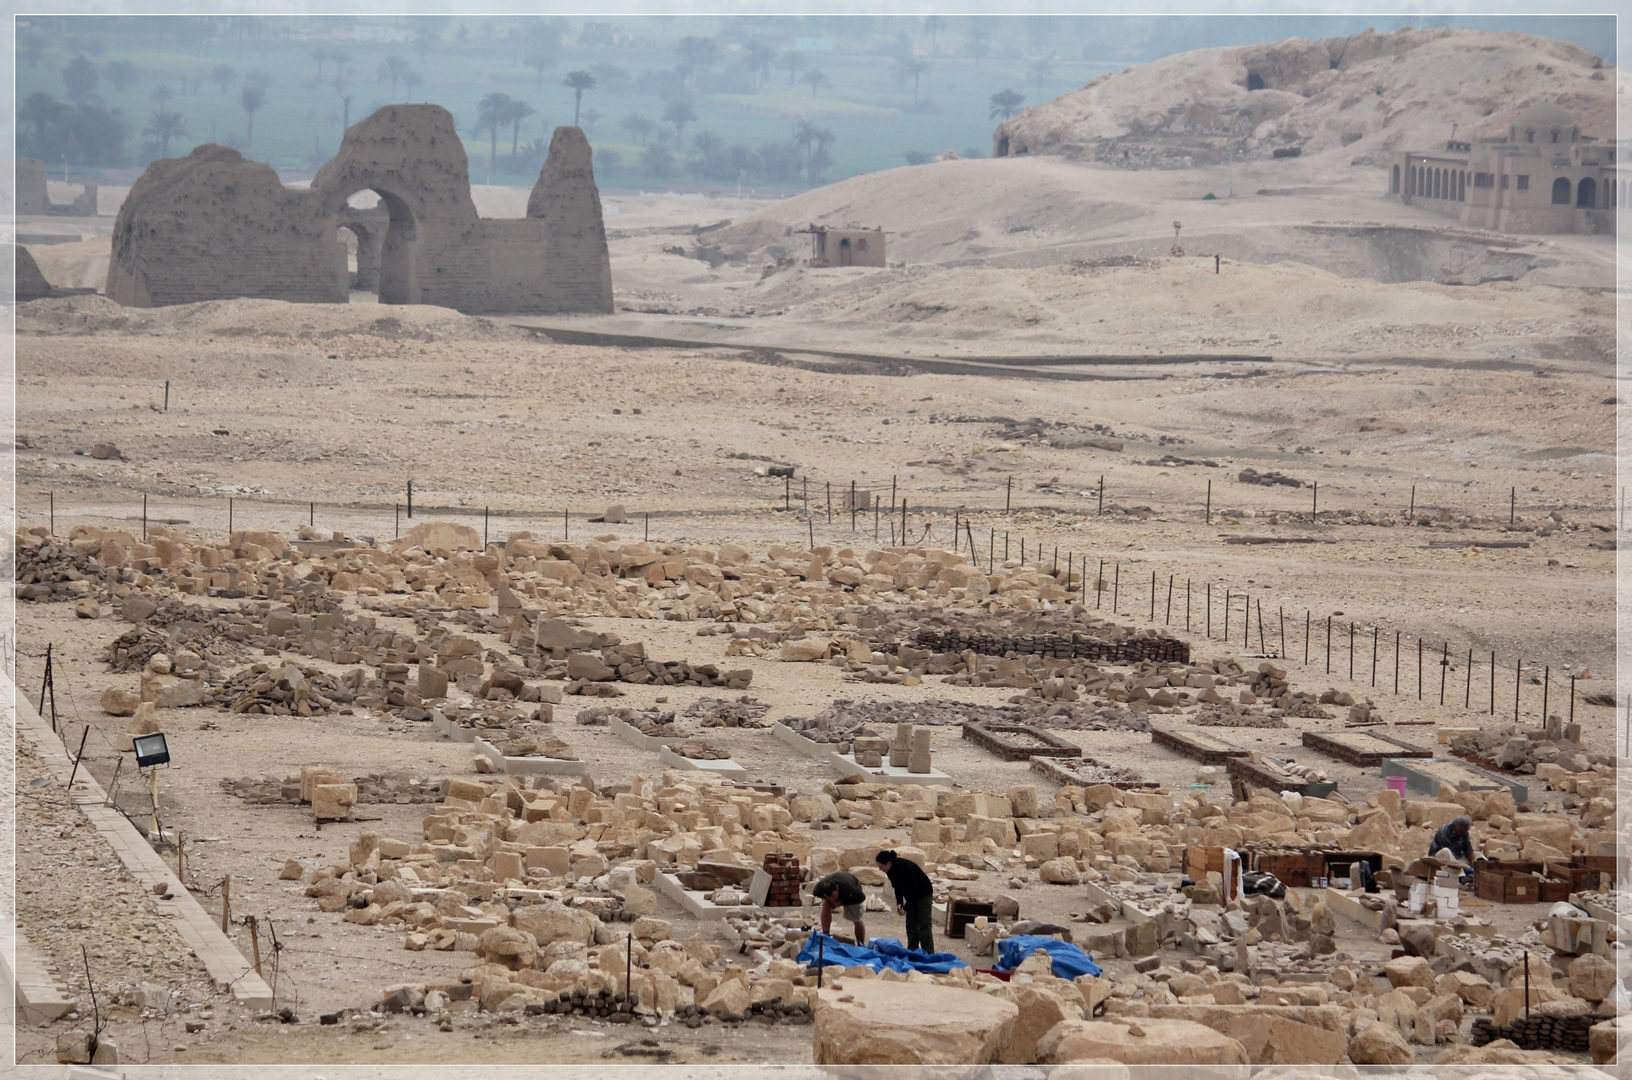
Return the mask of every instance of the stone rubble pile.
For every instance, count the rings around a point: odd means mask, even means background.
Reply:
[[[449,782],[424,779],[404,774],[371,773],[353,778],[350,782],[358,786],[356,803],[378,803],[410,805],[441,802]],[[301,804],[300,778],[296,776],[279,780],[271,777],[255,778],[221,779],[220,786],[229,794],[254,804]]]

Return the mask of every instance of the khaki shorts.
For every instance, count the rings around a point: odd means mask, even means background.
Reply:
[[[841,909],[846,919],[853,923],[862,923],[864,920],[864,910],[862,905],[858,904],[846,905]]]

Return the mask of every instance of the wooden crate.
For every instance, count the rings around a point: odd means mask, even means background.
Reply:
[[[1504,862],[1483,861],[1475,863],[1475,893],[1481,899],[1498,903],[1539,903],[1542,899],[1541,891],[1542,881],[1540,874],[1532,872],[1532,868],[1539,870],[1542,864],[1522,861],[1510,861]]]
[[[1326,875],[1326,866],[1323,854],[1318,852],[1303,853],[1260,853],[1252,856],[1253,869],[1270,873],[1286,886],[1307,888],[1311,886],[1314,878]]]
[[[945,931],[948,937],[964,938],[967,926],[980,916],[984,916],[991,920],[995,920],[994,903],[959,897],[950,899],[947,905]]]

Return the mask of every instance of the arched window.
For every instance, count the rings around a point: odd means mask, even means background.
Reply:
[[[1576,205],[1581,208],[1593,209],[1597,207],[1596,190],[1596,183],[1591,177],[1583,179],[1579,182]]]
[[[1533,129],[1527,129],[1525,135],[1525,141],[1528,143],[1533,143],[1535,133]]]
[[[1571,198],[1571,184],[1567,178],[1561,177],[1555,180],[1552,190],[1552,205],[1569,205]]]
[[[1396,194],[1401,194],[1401,171],[1400,166],[1396,164],[1392,167],[1391,176],[1391,193]]]

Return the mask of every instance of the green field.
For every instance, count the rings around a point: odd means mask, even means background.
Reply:
[[[123,175],[162,154],[153,113],[170,112],[170,157],[205,142],[225,142],[296,177],[333,156],[345,127],[390,101],[436,102],[451,111],[469,151],[473,181],[526,184],[535,178],[553,126],[572,122],[573,92],[561,83],[569,71],[589,71],[597,83],[583,95],[584,125],[596,147],[616,151],[596,163],[603,185],[626,188],[703,183],[789,189],[906,164],[908,153],[990,153],[992,94],[1017,90],[1028,105],[1060,96],[1100,74],[1183,49],[1394,28],[1411,20],[1350,17],[810,16],[542,18],[473,17],[31,16],[17,19],[18,152],[89,178]],[[1416,21],[1571,36],[1613,58],[1612,20],[1489,17]],[[490,170],[490,132],[479,123],[479,101],[496,92],[521,101],[534,110],[515,133],[508,122],[497,131],[498,152]],[[258,74],[265,89],[251,144],[239,92]],[[679,131],[659,119],[674,100],[687,103],[696,116]],[[665,138],[672,172],[654,171],[645,144]],[[378,73],[393,56],[413,74],[394,87]],[[632,113],[655,122],[654,134],[635,134],[620,123]],[[812,177],[808,159],[820,147],[830,160]],[[211,72],[231,68],[224,85],[210,81]],[[801,121],[811,126],[788,158]],[[813,88],[803,77],[813,67],[822,73]]]

